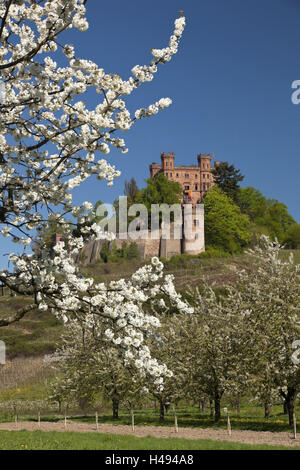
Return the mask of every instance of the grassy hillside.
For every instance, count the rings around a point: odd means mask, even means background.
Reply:
[[[63,327],[61,323],[51,314],[47,312],[41,312],[37,310],[29,313],[21,320],[9,326],[0,328],[0,340],[4,341],[6,345],[7,358],[11,359],[17,356],[39,356],[54,351],[56,342],[61,334]],[[0,318],[5,318],[6,315],[32,302],[32,299],[19,296],[13,297],[7,294],[0,297]]]
[[[205,253],[198,256],[178,255],[171,258],[171,260],[163,260],[165,267],[165,272],[169,274],[174,274],[176,288],[183,291],[187,286],[196,286],[203,281],[203,277],[209,282],[219,287],[229,283],[234,283],[236,279],[235,269],[251,268],[252,262],[247,254],[243,254],[238,256],[220,257],[205,257]],[[135,260],[130,261],[124,260],[123,262],[113,263],[105,263],[101,261],[81,268],[84,275],[93,277],[98,282],[107,282],[118,279],[122,277],[128,278],[134,271],[144,264]],[[282,258],[287,259],[291,252],[294,254],[295,263],[300,263],[300,250],[282,250]]]

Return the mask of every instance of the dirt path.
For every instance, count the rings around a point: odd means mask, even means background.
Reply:
[[[150,426],[136,426],[133,432],[131,426],[122,425],[104,424],[99,423],[98,433],[105,433],[123,435],[132,435],[138,437],[143,437],[152,436],[158,438],[173,438],[198,439],[206,439],[255,444],[263,444],[292,447],[300,446],[300,436],[295,441],[290,433],[281,432],[232,431],[232,436],[228,435],[226,430],[220,429],[210,429],[180,428],[177,434],[172,427]],[[80,423],[69,421],[68,420],[66,430],[62,421],[56,423],[48,422],[41,422],[40,430],[45,431],[52,431],[93,432],[97,432],[95,424]],[[33,431],[39,429],[37,422],[19,422],[18,424],[14,423],[0,423],[0,430],[26,430]]]

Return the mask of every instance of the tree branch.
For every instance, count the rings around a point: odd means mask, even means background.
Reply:
[[[16,322],[23,318],[28,312],[38,307],[38,305],[36,304],[31,304],[19,310],[14,314],[11,315],[4,319],[0,319],[0,327],[4,327]]]
[[[8,4],[7,5],[6,10],[1,23],[0,32],[0,40],[1,38],[5,24],[8,14],[8,12],[13,0],[9,0]]]

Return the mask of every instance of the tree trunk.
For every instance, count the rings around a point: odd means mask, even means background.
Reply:
[[[80,409],[84,415],[85,417],[87,414],[87,413],[89,405],[89,399],[85,397],[81,397],[79,400],[79,405]]]
[[[168,414],[170,407],[171,404],[168,402],[166,402],[165,405],[165,410],[166,414]]]
[[[287,409],[289,420],[289,425],[292,426],[293,426],[293,422],[294,404],[294,397],[292,396],[288,396],[286,401],[287,405]]]
[[[240,415],[240,399],[237,399],[236,407],[237,411],[237,414]]]
[[[215,396],[214,400],[215,404],[215,423],[219,423],[221,418],[221,397],[219,393],[216,393]]]
[[[271,410],[272,408],[272,406],[267,400],[264,404],[265,415],[265,419],[269,419]]]
[[[214,417],[214,413],[213,400],[211,399],[209,400],[210,408],[210,417],[212,418]]]
[[[201,409],[202,413],[205,413],[206,409],[206,399],[202,400],[201,401]]]
[[[165,410],[164,402],[161,400],[159,401],[160,407],[160,416],[159,420],[160,422],[164,422]]]
[[[285,401],[284,406],[287,411],[287,412],[289,419],[289,425],[292,426],[293,426],[293,422],[294,404],[296,396],[296,391],[294,387],[288,387],[288,390],[286,394],[284,394]]]
[[[288,414],[288,410],[286,401],[284,401],[283,406],[283,414],[286,415]]]
[[[119,419],[119,414],[118,416],[119,410],[119,400],[117,398],[113,398],[112,401],[113,418],[114,419]]]

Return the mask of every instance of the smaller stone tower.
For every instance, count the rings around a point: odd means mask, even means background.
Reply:
[[[205,251],[204,223],[204,205],[200,204],[195,207],[192,203],[186,204],[185,202],[184,211],[189,216],[186,220],[185,214],[183,212],[183,229],[182,252],[185,254],[195,255]]]

